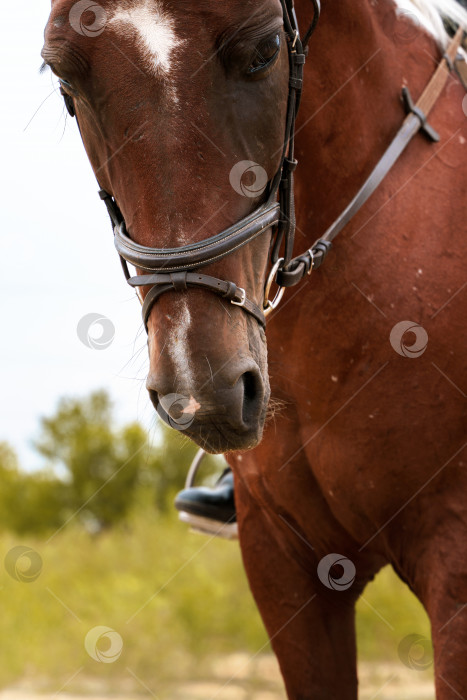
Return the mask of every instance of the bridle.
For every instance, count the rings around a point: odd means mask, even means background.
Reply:
[[[292,263],[295,230],[294,181],[293,175],[297,162],[294,157],[294,140],[295,122],[301,96],[303,72],[307,44],[316,26],[320,12],[320,0],[312,0],[314,11],[312,23],[301,41],[292,0],[281,0],[289,59],[289,80],[285,134],[279,168],[269,184],[266,200],[251,213],[222,232],[201,241],[175,248],[154,248],[143,246],[131,240],[127,233],[123,216],[114,198],[102,188],[99,193],[106,206],[112,222],[115,246],[119,254],[126,280],[131,287],[150,286],[142,304],[142,313],[146,330],[152,306],[162,294],[169,290],[184,291],[190,287],[198,287],[218,294],[232,304],[240,307],[264,326],[265,316],[277,306],[284,290],[280,289],[273,301],[268,300],[269,291],[279,272],[288,269]],[[247,297],[245,290],[231,281],[222,280],[205,274],[199,271],[204,267],[223,258],[273,228],[271,254],[272,267],[265,285],[263,309]],[[330,244],[317,245],[303,256],[306,271],[319,266]],[[131,276],[128,267],[128,262],[146,274]]]
[[[253,212],[222,232],[201,241],[175,248],[155,248],[143,246],[131,240],[126,231],[124,218],[114,198],[102,188],[99,193],[106,206],[112,222],[115,243],[128,284],[133,287],[150,286],[149,290],[142,302],[142,313],[146,330],[152,306],[162,294],[170,290],[183,291],[194,286],[216,293],[252,316],[264,327],[266,315],[276,308],[286,288],[296,284],[322,264],[334,239],[374,192],[413,137],[420,131],[431,141],[439,141],[439,136],[427,122],[428,115],[444,88],[449,72],[456,70],[462,81],[461,64],[465,66],[465,55],[458,51],[464,35],[462,28],[458,29],[429,83],[415,105],[406,86],[401,92],[407,114],[399,130],[363,185],[341,214],[312,246],[301,255],[293,257],[295,228],[294,187],[294,171],[297,165],[294,155],[294,134],[296,117],[301,98],[303,74],[308,42],[318,22],[320,11],[320,0],[312,0],[314,10],[312,23],[301,40],[292,0],[281,0],[289,60],[289,81],[285,133],[280,164],[269,185],[266,201],[258,206]],[[205,275],[200,269],[229,255],[272,228],[271,269],[265,284],[262,308],[248,298],[245,290],[232,282]],[[71,116],[76,116],[72,99],[62,90],[66,106]],[[148,274],[131,276],[128,267],[128,262]],[[273,300],[268,300],[272,283],[277,283],[279,289]]]

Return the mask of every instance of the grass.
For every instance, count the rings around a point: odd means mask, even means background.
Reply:
[[[81,677],[95,677],[106,682],[110,689],[120,682],[119,674],[128,668],[149,685],[159,684],[170,677],[203,674],[202,659],[214,653],[227,653],[238,649],[255,651],[266,642],[266,636],[250,596],[237,544],[188,535],[185,527],[172,515],[157,515],[151,507],[143,508],[125,524],[96,537],[71,524],[48,542],[29,538],[25,544],[12,535],[3,535],[0,540],[3,557],[14,546],[26,544],[39,552],[43,561],[42,573],[33,583],[24,583],[13,579],[4,569],[0,578],[2,609],[0,620],[0,645],[2,661],[0,668],[0,685],[5,686],[25,676],[51,680],[55,688],[66,682],[79,668]],[[87,632],[98,625],[105,625],[117,631],[123,640],[123,653],[116,663],[97,663],[87,654],[84,643]]]
[[[56,691],[66,683],[66,690],[89,688],[89,682],[99,683],[110,692],[121,692],[126,683],[138,678],[151,688],[158,688],[176,680],[201,678],[207,674],[207,660],[215,656],[241,651],[254,654],[268,641],[248,588],[237,544],[190,535],[173,513],[157,514],[150,504],[142,502],[125,524],[94,537],[72,522],[49,540],[29,538],[25,542],[9,534],[0,535],[0,550],[4,558],[14,546],[25,544],[38,551],[43,561],[42,573],[34,582],[26,583],[13,579],[3,567],[0,576],[0,598],[2,605],[0,620],[0,686],[7,686],[25,678],[34,679],[34,688]],[[401,638],[410,633],[429,635],[428,621],[419,603],[389,569],[385,569],[366,590],[358,606],[359,658],[398,661],[397,649]],[[117,631],[123,642],[122,656],[114,663],[98,663],[88,655],[84,645],[87,633],[101,624]],[[105,654],[109,639],[101,638],[96,647]]]
[[[400,663],[398,652],[400,641],[410,634],[418,634],[430,640],[430,625],[428,617],[423,607],[416,597],[397,576],[389,565],[379,572],[374,581],[367,586],[357,605],[357,633],[360,658],[364,660],[384,660],[390,662]]]

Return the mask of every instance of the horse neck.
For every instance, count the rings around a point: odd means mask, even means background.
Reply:
[[[297,241],[310,243],[323,233],[344,208],[374,167],[400,126],[405,115],[401,100],[401,87],[408,84],[414,97],[418,97],[434,71],[440,53],[433,38],[414,25],[413,36],[400,38],[403,29],[396,19],[395,4],[390,0],[373,3],[368,0],[325,0],[318,27],[310,42],[305,72],[304,90],[297,127],[296,152],[299,163],[296,186],[299,231]],[[309,17],[310,0],[296,0],[298,18]]]

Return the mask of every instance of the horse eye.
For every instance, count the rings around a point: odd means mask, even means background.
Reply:
[[[248,73],[252,74],[263,70],[271,65],[278,55],[280,47],[280,34],[278,33],[273,36],[261,41],[255,49],[254,55],[248,68]]]
[[[60,91],[73,93],[74,91],[72,85],[67,81],[61,78],[59,78],[59,82],[61,90]]]

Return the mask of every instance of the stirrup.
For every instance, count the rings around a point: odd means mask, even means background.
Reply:
[[[189,525],[192,533],[224,538],[230,540],[238,540],[238,526],[237,522],[224,522],[214,519],[192,514],[185,511],[178,511],[179,520]],[[195,479],[201,464],[207,453],[201,447],[196,454],[190,466],[185,482],[185,489],[195,488]]]
[[[207,535],[215,537],[219,537],[231,540],[238,540],[238,527],[237,522],[225,523],[209,518],[192,514],[185,511],[179,511],[179,520],[190,525],[190,532],[197,534]]]

